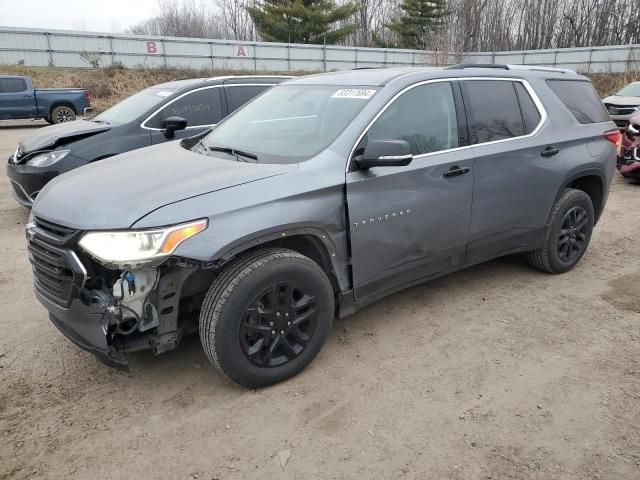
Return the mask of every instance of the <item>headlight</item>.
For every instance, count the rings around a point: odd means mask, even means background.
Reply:
[[[207,228],[207,219],[202,219],[194,222],[158,229],[139,231],[132,230],[128,231],[96,232],[86,233],[79,242],[80,247],[104,264],[133,264],[148,263],[172,254],[181,243]]]
[[[46,167],[51,165],[57,162],[69,154],[70,150],[54,150],[56,151],[44,152],[36,155],[30,158],[25,164],[36,167]]]

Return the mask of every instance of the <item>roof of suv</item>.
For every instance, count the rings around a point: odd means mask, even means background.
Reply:
[[[425,80],[431,78],[454,77],[487,76],[520,78],[525,76],[560,77],[567,75],[580,76],[572,70],[523,65],[485,65],[481,64],[475,65],[462,64],[448,67],[408,67],[348,70],[317,74],[294,79],[288,83],[316,84],[320,83],[329,85],[382,86],[397,78],[405,76],[423,76]]]

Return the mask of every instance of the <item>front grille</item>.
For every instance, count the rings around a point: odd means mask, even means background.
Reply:
[[[78,232],[76,230],[71,228],[58,225],[47,221],[37,217],[34,218],[34,223],[37,228],[42,230],[55,237],[60,241],[65,242]]]
[[[86,278],[86,272],[74,252],[69,248],[77,234],[76,230],[60,226],[37,218],[27,227],[28,239],[28,250],[34,276],[34,285],[36,290],[46,298],[60,306],[65,308],[69,307],[73,299],[78,296]]]

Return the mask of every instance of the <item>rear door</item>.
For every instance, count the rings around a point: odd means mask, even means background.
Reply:
[[[185,130],[175,132],[174,140],[184,138],[198,134],[218,123],[223,117],[222,101],[219,86],[211,86],[193,90],[178,97],[164,106],[154,115],[144,123],[145,127],[152,130],[152,144],[166,142],[163,125],[166,118],[173,116],[182,117],[187,120],[187,126]]]
[[[552,174],[564,160],[555,145],[546,143],[551,126],[545,124],[546,113],[530,85],[523,80],[486,78],[488,79],[460,79],[468,119],[470,138],[475,159],[474,191],[470,230],[470,241],[467,260],[473,262],[496,256],[536,241],[545,225],[558,188],[557,175]],[[547,135],[540,130],[547,127]]]
[[[37,116],[37,109],[33,90],[30,90],[25,79],[12,77],[0,78],[0,119],[23,118],[31,118]]]
[[[368,129],[354,152],[355,157],[360,153],[368,141],[375,139],[396,139],[408,141],[415,157],[410,165],[403,167],[377,167],[366,170],[353,169],[353,160],[346,179],[354,289],[357,300],[399,288],[412,282],[450,269],[461,264],[464,257],[468,235],[471,210],[474,163],[471,148],[463,148],[466,141],[466,128],[457,83],[450,81],[430,81],[411,86],[389,103]],[[451,176],[451,170],[465,173]]]

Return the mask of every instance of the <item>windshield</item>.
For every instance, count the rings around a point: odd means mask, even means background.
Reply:
[[[640,83],[634,83],[628,85],[616,93],[617,96],[635,96],[640,97]]]
[[[376,89],[371,87],[363,88],[315,85],[277,85],[254,100],[223,122],[201,141],[205,149],[234,154],[255,161],[269,163],[295,163],[309,159],[331,144],[375,93]]]
[[[174,94],[176,91],[153,88],[148,88],[129,97],[120,102],[98,115],[92,118],[93,121],[104,122],[117,125],[130,122],[139,117],[153,107],[160,104],[168,97]]]

